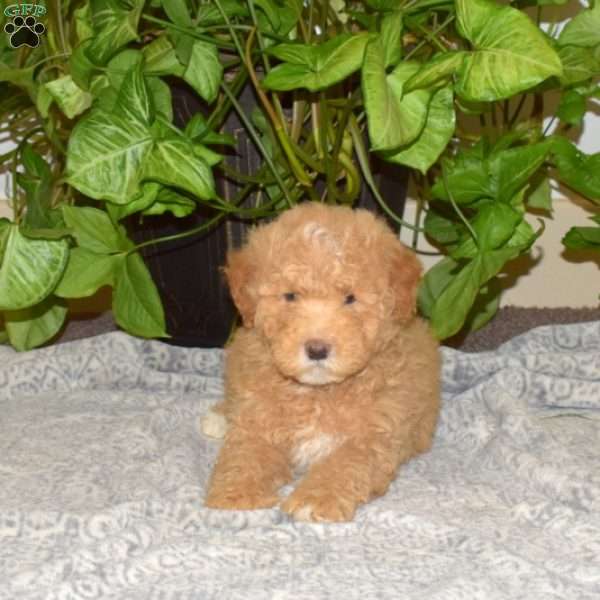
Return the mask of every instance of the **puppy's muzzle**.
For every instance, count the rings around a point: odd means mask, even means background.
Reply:
[[[308,358],[313,361],[325,360],[329,355],[331,351],[331,346],[325,342],[321,340],[312,339],[306,342],[305,345],[305,351]]]

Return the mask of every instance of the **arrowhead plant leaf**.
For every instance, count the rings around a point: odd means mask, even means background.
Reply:
[[[167,337],[165,318],[160,298],[150,274],[141,257],[137,252],[122,257],[117,270],[115,288],[113,294],[113,311],[116,322],[128,332],[143,337]]]
[[[219,60],[216,45],[197,40],[193,42],[191,57],[188,64],[183,73],[184,80],[190,84],[207,103],[212,103],[218,95],[219,87],[223,74],[223,68]]]
[[[550,77],[561,75],[562,71],[561,62],[557,54],[537,27],[524,13],[511,7],[498,4],[493,0],[456,0],[457,24],[460,34],[472,44],[472,51],[467,54],[459,70],[456,91],[463,99],[471,101],[491,101],[503,99],[530,88]]]
[[[424,127],[416,139],[406,147],[397,152],[384,153],[384,158],[388,161],[406,165],[421,171],[424,175],[435,162],[446,147],[455,130],[455,124],[456,120],[453,101],[453,93],[450,87],[439,89],[432,97]]]
[[[66,265],[68,257],[68,244],[65,239],[49,240],[29,238],[22,234],[18,225],[12,224],[2,231],[3,239],[3,251],[0,260],[0,310],[18,310],[36,305],[49,295],[53,291],[61,277]]]
[[[61,298],[49,297],[34,306],[14,311],[5,311],[3,316],[10,343],[16,350],[25,351],[40,346],[55,336],[60,330],[65,320],[67,312],[67,305]]]
[[[66,269],[55,291],[55,295],[65,298],[81,298],[91,296],[101,287],[114,285],[115,278],[119,257],[114,255],[96,253],[84,247],[71,248]]]
[[[600,4],[596,1],[591,8],[582,11],[573,17],[564,27],[558,39],[558,43],[562,46],[574,45],[572,46],[594,47],[600,45]]]
[[[362,89],[368,121],[369,136],[372,150],[395,150],[414,141],[421,132],[426,122],[429,102],[431,95],[430,90],[420,89],[404,94],[403,85],[419,68],[418,64],[410,61],[401,62],[390,74],[386,72],[384,51],[380,39],[375,39],[367,47],[362,72]]]
[[[267,49],[269,53],[285,62],[273,68],[263,80],[263,84],[266,88],[282,91],[305,88],[313,92],[329,87],[341,81],[359,69],[362,65],[365,48],[370,36],[366,33],[356,34],[347,34],[339,35],[321,45],[291,44],[283,44]]]
[[[69,183],[90,197],[122,205],[128,204],[133,198],[140,194],[142,183],[151,180],[181,188],[203,199],[212,199],[215,194],[212,172],[206,158],[217,156],[207,150],[202,157],[197,144],[193,144],[185,135],[172,126],[153,120],[153,107],[139,61],[128,72],[123,82],[114,108],[109,111],[103,108],[93,109],[77,123],[69,140],[66,171]]]

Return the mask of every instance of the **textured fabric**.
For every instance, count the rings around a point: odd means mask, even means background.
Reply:
[[[464,352],[477,352],[494,350],[506,341],[531,329],[539,326],[577,323],[593,321],[600,319],[600,307],[584,308],[559,307],[555,308],[540,308],[509,306],[503,306],[497,313],[492,320],[479,330],[472,332],[460,334],[444,341],[445,345],[458,349]]]
[[[116,332],[22,354],[0,347],[0,599],[262,599],[375,598],[433,600],[469,599],[590,600],[600,598],[600,323],[542,327],[510,341],[493,353],[469,354],[444,349],[444,395],[442,415],[433,450],[403,468],[387,495],[360,509],[354,522],[340,525],[295,523],[276,509],[250,512],[211,511],[202,507],[203,493],[219,444],[198,434],[197,419],[222,394],[222,356],[220,351],[176,348]]]

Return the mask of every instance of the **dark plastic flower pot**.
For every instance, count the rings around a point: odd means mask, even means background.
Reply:
[[[200,235],[146,247],[142,253],[159,291],[166,314],[167,330],[171,337],[167,342],[178,345],[201,347],[221,347],[228,340],[236,319],[236,313],[220,268],[225,262],[227,249],[239,246],[243,241],[248,223],[231,217],[209,232]],[[127,220],[127,228],[137,242],[187,231],[204,223],[215,215],[200,205],[198,210],[188,217],[176,218],[169,214],[144,218],[142,222],[135,216]],[[383,197],[396,214],[402,215],[406,196],[408,172],[404,168],[374,160],[373,167]],[[254,173],[262,161],[236,115],[232,114],[223,128],[236,137],[238,155],[225,158],[233,167],[244,173]],[[178,82],[172,84],[174,119],[177,126],[184,127],[194,114],[204,108],[197,95],[184,84]],[[381,214],[381,209],[364,182],[357,205]],[[224,178],[217,178],[216,183],[219,194],[224,198],[233,199],[239,186]],[[250,112],[256,101],[250,87],[241,94],[241,103]],[[250,206],[251,196],[247,201]]]

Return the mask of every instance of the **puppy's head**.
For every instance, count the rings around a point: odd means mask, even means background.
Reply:
[[[372,355],[385,341],[396,327],[415,315],[416,293],[421,267],[414,254],[403,246],[385,223],[366,211],[307,203],[285,212],[276,221],[253,230],[245,247],[229,253],[225,270],[234,301],[247,328],[256,328],[266,341],[275,365],[282,374],[304,384],[317,385],[340,382],[363,369]]]

